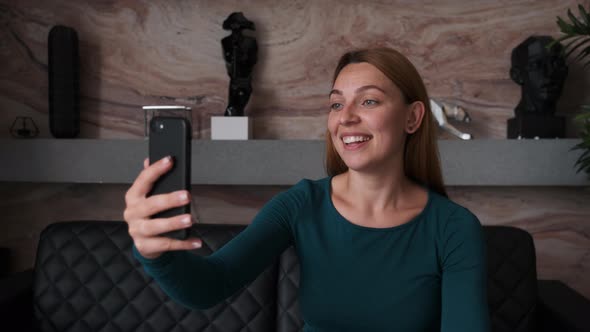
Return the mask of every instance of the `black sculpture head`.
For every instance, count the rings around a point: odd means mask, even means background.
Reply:
[[[250,21],[246,18],[244,16],[242,12],[234,12],[224,20],[222,28],[225,30],[241,30],[246,29],[251,30],[255,30],[255,26],[254,22]]]
[[[528,38],[520,44],[512,51],[511,60],[510,76],[513,81],[522,86],[522,97],[515,111],[517,115],[520,113],[539,113],[550,114],[554,113],[556,104],[561,94],[564,82],[568,74],[568,70],[560,44],[556,44],[550,48],[546,48],[554,39],[548,36],[533,36]]]

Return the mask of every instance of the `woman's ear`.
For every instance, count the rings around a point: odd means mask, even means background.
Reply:
[[[408,114],[406,122],[406,127],[405,129],[408,134],[412,134],[418,130],[424,117],[426,109],[423,103],[419,101],[417,101],[409,105]]]

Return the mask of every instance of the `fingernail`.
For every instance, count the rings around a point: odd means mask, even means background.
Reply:
[[[178,198],[179,198],[180,201],[186,201],[188,199],[188,195],[187,194],[183,192],[184,193],[179,194]]]
[[[187,217],[183,217],[181,220],[181,224],[182,223],[187,225],[191,223],[191,218],[189,216],[185,216]]]
[[[170,163],[171,159],[171,157],[170,156],[166,156],[163,160],[164,165],[166,165]]]
[[[196,242],[192,242],[192,246],[195,248],[199,248],[203,245],[199,242],[195,241]]]

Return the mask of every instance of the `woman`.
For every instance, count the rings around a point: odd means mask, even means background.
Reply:
[[[247,228],[225,246],[208,257],[198,257],[183,251],[201,246],[199,239],[181,241],[158,237],[161,233],[190,226],[190,216],[186,215],[163,220],[149,220],[149,216],[166,209],[185,204],[189,201],[187,193],[174,193],[146,198],[146,194],[154,181],[172,167],[168,159],[146,166],[127,193],[125,217],[135,244],[135,254],[146,270],[172,298],[191,308],[207,308],[227,297],[255,278],[287,248],[294,244],[301,265],[300,303],[306,331],[489,331],[489,323],[486,298],[486,278],[484,244],[480,223],[474,215],[446,197],[439,164],[434,125],[424,84],[413,65],[397,51],[383,48],[356,51],[345,54],[336,68],[330,100],[327,138],[327,165],[329,177],[317,181],[303,180],[267,203]]]

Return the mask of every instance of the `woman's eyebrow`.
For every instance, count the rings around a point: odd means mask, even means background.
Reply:
[[[355,92],[357,93],[360,92],[371,89],[376,89],[380,91],[385,94],[386,93],[385,90],[384,90],[378,86],[374,85],[367,85],[365,86],[364,86],[357,88]]]
[[[366,85],[360,87],[355,90],[355,93],[357,93],[372,89],[374,89],[378,90],[383,93],[386,94],[385,90],[384,90],[378,86],[374,85]],[[337,89],[334,89],[330,91],[329,96],[330,96],[333,94],[343,95],[342,91],[341,91]]]
[[[335,94],[342,95],[342,91],[335,89],[334,89],[330,91],[329,96],[329,97],[333,94]]]

